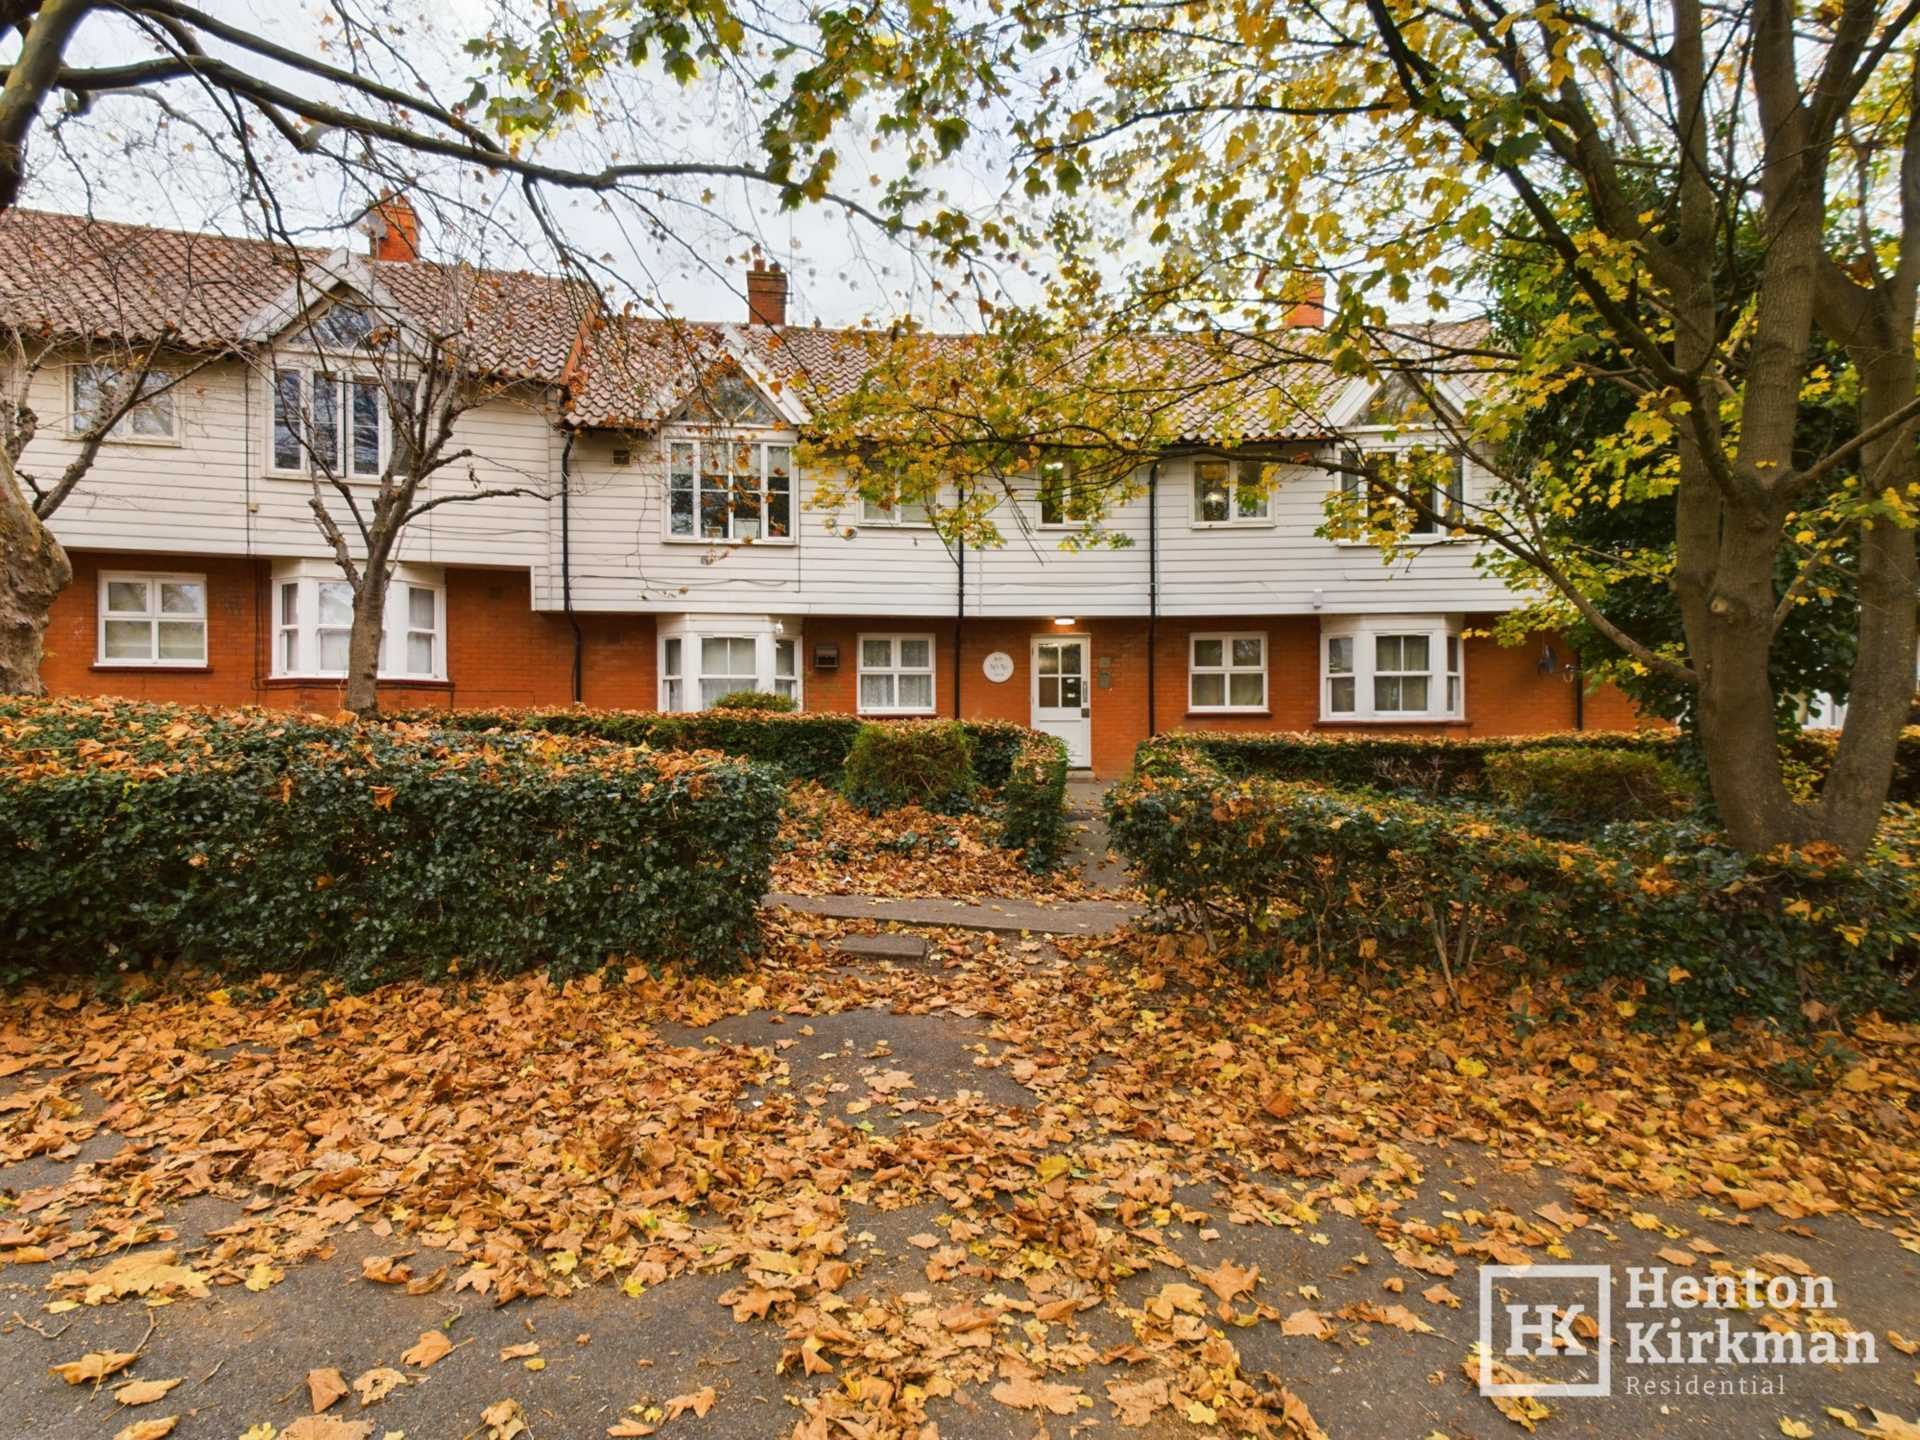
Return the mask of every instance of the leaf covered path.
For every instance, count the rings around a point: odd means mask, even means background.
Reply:
[[[1914,1361],[1891,1342],[1920,1334],[1920,1234],[1908,1209],[1920,1184],[1915,1031],[1873,1024],[1814,1048],[1639,1032],[1544,989],[1467,990],[1457,1011],[1437,989],[1300,975],[1267,992],[1223,980],[1178,941],[1133,935],[1059,943],[936,930],[925,962],[848,964],[835,948],[850,923],[790,916],[758,966],[724,980],[633,973],[556,988],[538,978],[391,987],[366,996],[181,986],[129,1001],[26,993],[0,1011],[0,1188],[0,1436],[109,1437],[151,1416],[185,1439],[637,1435],[832,1437],[1241,1434],[1454,1435],[1776,1434],[1783,1418],[1825,1435],[1920,1411]],[[1553,1401],[1548,1415],[1501,1413],[1462,1374],[1475,1336],[1475,1264],[1566,1259],[1831,1273],[1837,1314],[1775,1313],[1782,1326],[1851,1325],[1880,1337],[1879,1366],[1794,1372],[1783,1396]],[[48,1369],[74,1361],[113,1373],[72,1385]]]

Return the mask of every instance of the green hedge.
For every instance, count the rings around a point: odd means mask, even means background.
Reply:
[[[1055,735],[1030,734],[1015,755],[1003,794],[1001,845],[1020,851],[1023,864],[1037,874],[1050,870],[1059,863],[1067,838],[1066,796],[1069,756],[1065,743]]]
[[[771,770],[711,753],[647,754],[605,743],[534,734],[474,737],[408,724],[337,725],[265,710],[202,710],[128,703],[0,700],[0,952],[16,968],[186,960],[233,972],[321,968],[360,986],[408,974],[511,970],[544,964],[565,975],[617,958],[730,966],[758,946],[758,901],[767,888],[783,789]]]
[[[935,811],[953,811],[969,804],[975,787],[971,741],[962,727],[953,721],[914,720],[889,723],[871,723],[862,725],[843,769],[842,788],[850,803],[871,814],[916,805]]]
[[[1696,808],[1701,794],[1694,778],[1674,762],[1639,749],[1538,747],[1488,754],[1484,761],[1486,786],[1499,801],[1531,824],[1563,829],[1589,827],[1626,820],[1681,817]]]
[[[1113,840],[1153,898],[1205,931],[1228,960],[1256,974],[1297,959],[1462,970],[1476,964],[1553,967],[1587,988],[1608,982],[1648,1011],[1723,1021],[1747,1013],[1795,1024],[1809,996],[1843,1010],[1915,1011],[1915,967],[1920,964],[1920,822],[1909,808],[1896,811],[1875,851],[1858,865],[1817,850],[1747,858],[1698,825],[1645,823],[1612,827],[1587,844],[1549,839],[1509,822],[1484,804],[1361,795],[1306,783],[1230,776],[1199,748],[1160,747],[1149,766],[1112,789],[1107,801]]]
[[[1415,736],[1322,734],[1306,732],[1227,733],[1223,732],[1173,732],[1148,739],[1136,750],[1135,769],[1151,771],[1167,749],[1196,751],[1209,757],[1227,776],[1320,782],[1344,788],[1369,788],[1440,795],[1484,792],[1489,757],[1545,751],[1627,751],[1692,767],[1685,737],[1673,730],[1566,732],[1534,736],[1452,739]],[[1902,734],[1889,800],[1920,805],[1920,727],[1909,727]],[[1832,732],[1811,731],[1795,735],[1787,755],[1822,776],[1830,765],[1836,740]]]
[[[775,766],[789,777],[836,786],[863,721],[855,716],[831,713],[787,714],[745,710],[711,710],[689,713],[564,708],[560,709],[430,711],[401,716],[400,720],[470,731],[538,731],[591,737],[662,750],[715,749]],[[1015,754],[1033,732],[1011,721],[960,721],[973,747],[974,774],[979,782],[997,790],[1006,784]]]

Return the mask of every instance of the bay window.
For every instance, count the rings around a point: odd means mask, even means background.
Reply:
[[[271,674],[277,678],[341,678],[347,674],[353,612],[353,587],[342,578],[329,578],[316,562],[296,562],[279,570],[273,588],[273,641]],[[420,567],[402,566],[389,584],[376,672],[382,680],[445,680],[445,591],[437,576]]]
[[[757,647],[754,637],[702,635],[699,640],[701,708],[710,708],[723,696],[737,692],[756,690],[758,674]]]
[[[786,540],[792,537],[793,474],[792,445],[719,438],[670,440],[668,444],[668,534],[675,538],[733,541]]]
[[[204,666],[207,661],[207,596],[205,576],[196,574],[147,574],[105,572],[100,575],[97,664],[108,666]]]
[[[1453,616],[1376,616],[1324,621],[1322,640],[1322,719],[1372,721],[1431,721],[1463,718],[1462,645]]]
[[[1270,519],[1270,498],[1262,482],[1261,465],[1256,461],[1231,462],[1223,459],[1195,460],[1193,468],[1192,520],[1195,525],[1266,524]]]
[[[930,712],[935,707],[934,646],[932,635],[863,635],[859,637],[858,708],[861,713],[884,714],[891,713],[914,714]]]
[[[774,642],[774,692],[794,701],[797,709],[801,701],[798,652],[798,641],[791,638],[776,638]]]
[[[1267,707],[1267,639],[1263,633],[1194,635],[1190,642],[1189,709],[1193,711],[1264,711]]]
[[[802,699],[801,648],[797,621],[787,617],[756,615],[693,615],[663,616],[658,623],[658,702],[660,710],[675,713],[708,709],[725,696],[743,691],[785,695],[798,705]]]

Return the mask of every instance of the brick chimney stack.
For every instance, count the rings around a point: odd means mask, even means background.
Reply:
[[[1287,312],[1285,323],[1291,327],[1323,328],[1326,322],[1325,305],[1325,280],[1316,275],[1303,287],[1299,298]]]
[[[746,294],[749,325],[784,326],[786,321],[788,290],[788,279],[778,263],[770,265],[756,257],[747,276]]]
[[[420,258],[418,216],[411,203],[404,195],[387,192],[368,210],[367,227],[371,240],[370,253],[377,261],[414,261]]]

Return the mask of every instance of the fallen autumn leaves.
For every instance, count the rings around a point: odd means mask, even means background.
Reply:
[[[1459,1012],[1424,984],[1394,990],[1301,973],[1264,992],[1221,978],[1172,939],[1071,942],[1075,966],[981,937],[946,936],[937,966],[851,970],[835,962],[832,925],[795,918],[754,971],[729,979],[635,973],[556,988],[539,979],[392,987],[361,997],[172,988],[124,1004],[41,990],[13,999],[0,1022],[0,1163],[63,1154],[103,1129],[125,1138],[125,1151],[0,1210],[0,1260],[45,1276],[46,1309],[191,1300],[228,1288],[269,1290],[290,1267],[330,1255],[347,1226],[381,1241],[353,1283],[499,1302],[602,1285],[645,1296],[692,1274],[727,1273],[721,1299],[739,1324],[776,1326],[801,1437],[920,1435],[931,1402],[962,1394],[1007,1408],[1009,1426],[1088,1415],[1103,1400],[1122,1424],[1159,1417],[1254,1434],[1314,1433],[1309,1411],[1284,1380],[1245,1372],[1235,1332],[1267,1325],[1303,1344],[1364,1332],[1422,1335],[1460,1302],[1444,1282],[1474,1261],[1544,1258],[1601,1215],[1638,1227],[1649,1203],[1682,1201],[1794,1220],[1842,1209],[1893,1218],[1920,1186],[1913,1029],[1870,1023],[1827,1047],[1633,1031],[1605,1006],[1582,1013],[1545,988],[1465,989]],[[1168,1243],[1169,1228],[1225,1224],[1295,1232],[1321,1244],[1330,1215],[1364,1224],[1421,1295],[1323,1306],[1276,1275],[1226,1259],[1202,1267]],[[864,1008],[965,1019],[988,1036],[971,1063],[1032,1097],[1016,1110],[973,1088],[921,1094],[912,1056],[872,1056],[857,1091],[801,1065],[813,1021]],[[1421,1221],[1405,1205],[1438,1147],[1471,1144],[1514,1166],[1552,1164],[1577,1181],[1566,1203]],[[384,1403],[459,1343],[437,1328],[353,1382],[331,1369],[307,1378],[314,1438],[375,1432],[336,1412]],[[871,1215],[912,1205],[941,1212],[910,1244],[926,1285],[868,1285],[850,1241]],[[197,1253],[155,1248],[178,1201],[225,1194],[243,1209]],[[619,1418],[609,1434],[643,1435],[717,1403],[710,1386]],[[783,1041],[753,1046],[694,1034],[730,1016],[769,1011],[784,1017]],[[119,1351],[58,1367],[73,1384],[97,1384],[135,1362]],[[515,1434],[526,1419],[501,1400],[480,1433]],[[1095,1391],[1086,1370],[1105,1358],[1130,1368]],[[1208,1186],[1205,1212],[1182,1197]]]

